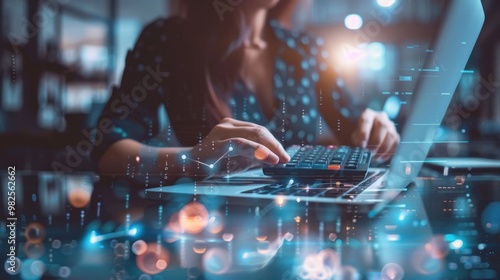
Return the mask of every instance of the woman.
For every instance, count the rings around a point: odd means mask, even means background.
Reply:
[[[349,97],[344,94],[327,59],[328,55],[322,48],[322,40],[282,28],[274,19],[287,7],[286,1],[272,0],[230,1],[219,7],[211,0],[183,0],[183,16],[154,21],[144,29],[133,50],[128,54],[120,88],[115,89],[99,120],[109,121],[112,125],[102,142],[95,145],[94,154],[98,160],[98,169],[101,174],[157,174],[169,184],[184,176],[204,176],[245,169],[262,164],[276,164],[290,159],[283,147],[293,144],[342,144],[369,147],[380,157],[391,156],[400,140],[394,125],[385,114],[367,109],[358,114],[350,105]],[[180,145],[173,147],[167,143],[154,143],[149,140],[158,132],[158,107],[164,105]]]

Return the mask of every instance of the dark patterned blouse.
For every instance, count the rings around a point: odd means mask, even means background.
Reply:
[[[179,18],[174,17],[167,19],[159,19],[148,25],[142,32],[133,50],[129,51],[120,87],[114,89],[110,98],[99,119],[112,122],[112,129],[110,133],[105,133],[103,140],[95,145],[93,154],[97,159],[115,142],[127,137],[152,146],[192,146],[198,143],[210,129],[196,121],[201,118],[191,105],[197,97],[195,92],[190,91],[190,86],[182,59],[186,55],[179,30],[183,21]],[[248,89],[241,80],[236,82],[227,102],[232,112],[233,118],[262,125],[268,128],[271,132],[285,147],[294,144],[312,144],[328,125],[340,141],[347,142],[353,127],[353,120],[357,118],[358,113],[354,113],[350,97],[343,93],[341,80],[337,79],[331,65],[328,52],[322,49],[323,40],[306,34],[285,29],[275,21],[271,21],[270,25],[277,40],[277,54],[274,60],[273,89],[275,105],[272,118],[267,118],[257,100],[255,93]]]

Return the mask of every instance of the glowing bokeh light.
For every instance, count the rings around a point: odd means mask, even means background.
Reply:
[[[25,237],[29,242],[34,243],[39,243],[44,239],[45,235],[45,230],[44,226],[39,223],[35,222],[28,224],[24,232],[25,236]]]
[[[24,244],[24,251],[27,257],[31,259],[37,259],[41,258],[44,254],[45,250],[44,244],[42,243],[35,243],[31,241],[29,241]]]
[[[345,27],[351,30],[355,30],[360,29],[363,25],[363,20],[361,16],[357,14],[349,14],[351,15],[347,15],[344,20]]]
[[[390,7],[395,4],[396,0],[377,0],[378,5],[380,5],[382,7]]]
[[[67,266],[63,266],[59,268],[58,273],[59,277],[64,278],[68,278],[71,274],[71,269]]]
[[[178,235],[182,233],[182,229],[179,222],[179,212],[176,212],[171,215],[168,223],[164,230],[164,237],[166,242],[171,243],[176,241],[179,239]]]
[[[11,275],[15,275],[19,273],[20,273],[21,264],[21,260],[17,257],[14,257],[12,261],[10,258],[11,257],[7,258],[4,264],[4,268],[7,273]]]
[[[146,252],[142,254],[137,256],[136,261],[137,267],[143,272],[147,274],[157,274],[161,272],[166,269],[168,265],[170,260],[170,256],[168,252],[164,247],[159,244],[155,243],[148,243]]]
[[[233,240],[234,236],[234,234],[230,233],[225,233],[222,235],[222,239],[227,242],[229,242]]]
[[[221,248],[210,248],[203,256],[202,261],[202,265],[205,271],[209,273],[219,275],[228,272],[231,266],[232,262],[230,254],[225,250]]]
[[[195,240],[193,244],[193,251],[198,254],[202,254],[206,252],[207,248],[207,245],[205,241],[203,240]]]
[[[449,247],[443,235],[436,235],[429,241],[431,242],[426,243],[424,247],[429,256],[436,259],[443,259],[449,252]]]
[[[215,211],[211,211],[213,212],[210,212],[210,216],[206,229],[209,232],[213,234],[217,234],[221,232],[223,230],[224,226],[224,221],[222,216],[219,212]]]
[[[208,211],[206,209],[203,205],[197,202],[191,202],[182,208],[179,213],[179,223],[183,231],[192,234],[197,234],[204,230],[208,223],[209,217]]]
[[[462,248],[463,244],[463,241],[460,239],[456,239],[456,240],[450,243],[450,249],[457,250],[461,248]]]
[[[257,245],[257,252],[261,254],[268,254],[270,251],[270,242],[265,240],[263,241],[259,241]]]
[[[481,224],[483,225],[483,229],[489,234],[496,234],[500,233],[500,215],[497,213],[500,213],[500,202],[496,201],[497,202],[492,202],[487,205],[483,211],[481,217]]]
[[[146,242],[142,240],[138,240],[134,242],[131,247],[132,252],[137,255],[141,255],[145,253],[147,251],[147,247],[148,247]]]
[[[259,241],[263,241],[267,240],[267,236],[256,236],[256,240]]]
[[[387,263],[382,269],[381,273],[382,279],[387,280],[400,280],[404,278],[405,273],[403,268],[399,265],[395,263]]]
[[[76,208],[83,208],[89,204],[91,196],[91,192],[87,189],[85,188],[75,187],[68,192],[68,200],[71,205]]]
[[[283,195],[280,195],[276,196],[275,200],[275,204],[279,206],[280,207],[281,207],[285,204],[285,200],[286,201],[284,196]]]

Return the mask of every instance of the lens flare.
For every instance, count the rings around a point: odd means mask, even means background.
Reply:
[[[229,253],[225,250],[221,248],[211,248],[203,255],[202,264],[205,271],[209,273],[214,274],[220,275],[228,272],[231,266],[232,261]]]
[[[197,202],[191,202],[182,208],[179,213],[179,223],[183,231],[192,234],[197,234],[204,230],[208,223],[209,216],[208,212],[205,207],[201,204]]]
[[[170,260],[170,256],[167,250],[159,244],[155,243],[148,243],[146,251],[142,254],[137,256],[136,261],[137,267],[143,272],[147,274],[157,274],[161,272],[166,269],[168,265]]]

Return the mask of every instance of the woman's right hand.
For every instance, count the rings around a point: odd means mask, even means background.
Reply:
[[[279,142],[265,127],[248,122],[241,121],[230,118],[224,118],[220,124],[216,125],[202,141],[191,149],[189,158],[194,164],[199,163],[200,168],[210,175],[217,175],[230,170],[231,172],[244,170],[264,164],[274,165],[280,162],[285,163],[289,161],[290,157]]]

